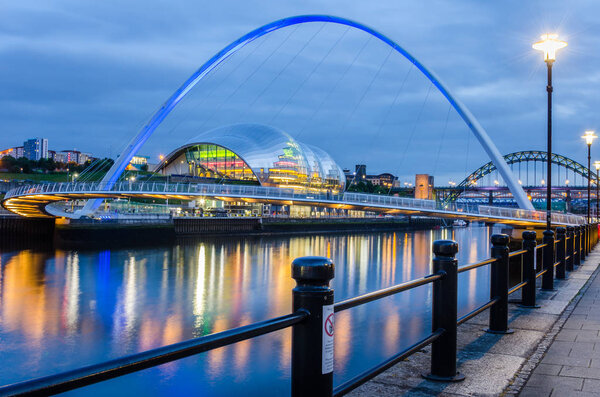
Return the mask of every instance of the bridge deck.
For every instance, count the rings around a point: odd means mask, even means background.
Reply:
[[[520,226],[543,226],[545,222],[545,212],[509,208],[462,204],[444,204],[433,201],[389,196],[345,192],[341,194],[300,192],[290,189],[259,186],[148,182],[136,183],[120,182],[108,189],[101,183],[81,183],[77,182],[30,185],[11,190],[6,195],[2,205],[7,209],[22,216],[33,217],[74,217],[75,214],[65,212],[47,205],[60,201],[84,199],[148,198],[192,200],[198,197],[209,197],[226,201],[239,201],[268,203],[282,205],[306,205],[342,209],[370,211],[388,214],[401,214],[502,223]],[[581,216],[553,213],[553,222],[558,225],[574,225],[583,224],[585,220]]]

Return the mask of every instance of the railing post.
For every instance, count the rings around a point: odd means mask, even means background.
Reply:
[[[444,277],[433,284],[432,327],[433,332],[444,328],[443,334],[432,343],[431,364],[431,372],[423,376],[430,380],[448,382],[463,381],[465,376],[457,372],[457,273],[458,261],[454,258],[458,250],[458,244],[451,240],[438,240],[433,243],[433,269],[434,273],[443,273]]]
[[[574,226],[567,226],[567,232],[566,237],[568,238],[566,246],[566,270],[570,272],[574,271],[574,241],[575,237],[574,232]]]
[[[491,237],[492,248],[491,249],[491,256],[496,259],[491,265],[490,282],[491,280],[490,298],[499,300],[490,308],[489,327],[486,331],[490,333],[503,334],[513,333],[508,327],[508,300],[509,278],[509,249],[508,245],[510,240],[508,235],[504,234],[496,234]]]
[[[545,230],[543,233],[543,243],[547,245],[544,247],[543,256],[543,269],[547,271],[542,275],[542,290],[554,290],[553,283],[554,285],[554,231],[550,230]]]
[[[555,271],[555,275],[557,279],[566,279],[566,274],[565,270],[566,266],[565,260],[566,256],[566,229],[563,227],[556,227],[556,235],[558,242],[556,245],[556,260],[559,264],[557,266]],[[553,263],[554,266],[554,260]]]
[[[580,226],[575,226],[574,229],[574,256],[573,265],[575,266],[579,266],[581,261],[580,234]]]
[[[581,248],[581,260],[584,261],[585,259],[585,225],[580,225],[581,232],[581,236],[579,237],[580,241],[579,244]]]
[[[306,320],[293,326],[292,331],[291,378],[292,397],[316,396],[321,397],[331,397],[333,393],[333,372],[334,292],[329,286],[330,280],[334,278],[334,264],[329,258],[309,256],[297,258],[292,262],[292,277],[297,284],[293,291],[293,311],[305,310],[310,314]]]
[[[522,301],[520,306],[527,308],[539,308],[540,306],[536,305],[536,271],[535,267],[536,247],[536,231],[525,230],[522,234],[523,239],[522,248],[527,251],[523,256],[523,276],[527,281],[522,291]]]

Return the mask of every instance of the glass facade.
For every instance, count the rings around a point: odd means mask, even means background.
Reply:
[[[200,144],[186,148],[184,154],[188,169],[187,175],[209,178],[216,178],[236,180],[242,180],[257,181],[256,177],[249,166],[236,154],[226,148],[213,144]]]
[[[326,152],[318,148],[297,141],[283,131],[267,126],[255,124],[239,124],[215,129],[199,135],[167,156],[157,168],[163,174],[239,181],[254,182],[262,185],[296,189],[306,191],[329,191],[336,192],[344,189],[345,177],[342,170]]]

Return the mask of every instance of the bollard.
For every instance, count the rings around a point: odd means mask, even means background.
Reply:
[[[423,375],[426,379],[445,382],[463,381],[465,376],[457,372],[457,270],[458,264],[455,256],[458,251],[458,244],[451,240],[438,240],[433,243],[433,269],[434,273],[446,273],[441,280],[436,280],[433,286],[432,330],[444,329],[444,333],[432,343],[431,362],[431,373]]]
[[[555,274],[557,279],[566,279],[566,274],[565,270],[566,268],[566,260],[565,262],[566,254],[566,229],[563,227],[557,227],[556,231],[558,243],[556,245],[556,262],[560,263],[556,266]]]
[[[581,228],[581,260],[584,261],[586,252],[585,251],[585,225],[578,226]]]
[[[490,279],[491,283],[490,294],[491,299],[499,299],[490,309],[489,322],[489,327],[486,331],[490,333],[503,334],[514,333],[508,327],[508,300],[509,278],[509,250],[508,245],[510,240],[508,235],[504,234],[496,234],[491,237],[492,246],[491,251],[491,256],[496,259],[491,265],[491,270]]]
[[[581,262],[581,249],[580,245],[581,239],[581,230],[580,226],[575,226],[574,229],[574,266],[580,266]]]
[[[527,251],[523,256],[523,277],[527,282],[522,290],[522,301],[520,306],[526,308],[539,308],[540,306],[536,304],[536,271],[535,266],[536,248],[536,232],[527,230],[522,233],[523,240],[522,249]]]
[[[329,286],[330,280],[334,278],[334,264],[329,258],[308,256],[295,259],[292,263],[292,276],[297,284],[293,291],[293,311],[306,310],[309,314],[308,318],[302,322],[292,327],[291,381],[292,391],[291,395],[295,397],[306,396],[331,396],[333,392],[333,314],[334,292]]]
[[[566,258],[566,270],[570,272],[574,270],[574,238],[575,240],[574,231],[574,226],[567,226],[566,230],[567,230],[566,236],[568,239],[566,245],[566,254],[565,252]]]
[[[547,271],[542,275],[542,290],[554,290],[553,286],[554,272],[554,231],[550,230],[545,230],[543,233],[543,243],[547,245],[543,249],[543,269]]]

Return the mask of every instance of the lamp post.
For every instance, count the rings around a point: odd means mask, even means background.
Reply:
[[[551,173],[552,137],[552,93],[553,89],[552,84],[552,65],[556,58],[556,51],[567,46],[566,42],[558,40],[558,34],[545,34],[541,36],[542,40],[533,44],[534,49],[542,51],[544,54],[544,60],[547,65],[547,78],[548,80],[546,89],[548,97],[547,140],[547,190],[546,194],[547,208],[546,221],[547,219],[547,230],[550,230],[551,226]]]
[[[587,158],[588,162],[587,167],[588,173],[587,196],[587,223],[590,224],[590,213],[591,179],[591,146],[593,142],[597,137],[594,133],[594,131],[589,130],[584,133],[582,137],[585,141],[587,145],[588,149],[588,156]]]
[[[597,222],[600,215],[600,175],[599,177],[600,169],[600,161],[594,161],[594,166],[596,170],[596,212],[595,216]]]

